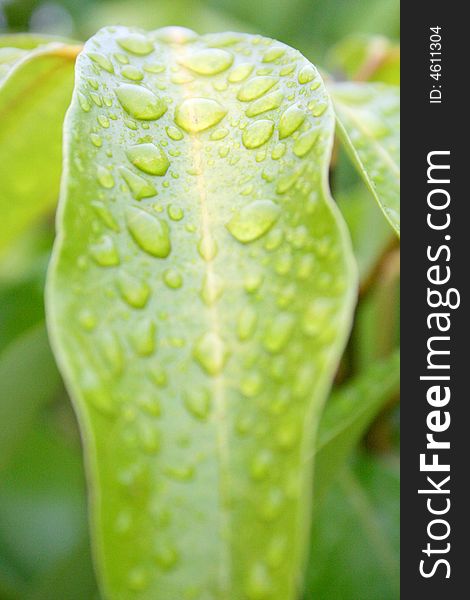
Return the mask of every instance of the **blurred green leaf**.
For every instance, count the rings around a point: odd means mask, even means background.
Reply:
[[[33,581],[30,587],[31,591],[23,596],[24,600],[100,600],[93,571],[88,538],[83,543],[79,544],[72,552],[59,560],[52,569]]]
[[[400,377],[399,353],[397,350],[389,357],[375,363],[334,392],[327,404],[320,422],[316,448],[314,480],[314,506],[318,506],[323,499],[331,484],[344,467],[345,463],[373,420],[389,400],[398,394]]]
[[[348,36],[337,44],[328,52],[327,65],[335,74],[339,73],[349,79],[360,81],[366,81],[381,82],[398,86],[400,82],[400,50],[398,44],[393,43],[383,36],[356,34]]]
[[[0,438],[0,472],[3,471],[16,447],[21,441],[38,411],[45,403],[51,400],[59,388],[61,379],[56,367],[54,359],[50,350],[44,322],[26,331],[6,347],[0,354],[0,423],[6,424],[2,429],[2,434]]]
[[[14,566],[25,581],[31,581],[50,571],[63,556],[67,556],[86,537],[85,492],[82,462],[78,445],[60,434],[42,412],[23,439],[0,477],[0,556]]]
[[[48,279],[48,319],[56,354],[79,415],[87,453],[97,560],[106,593],[113,598],[182,598],[186,595],[294,599],[308,531],[314,427],[347,336],[356,292],[356,271],[344,224],[326,188],[334,128],[334,112],[317,70],[296,51],[277,42],[241,34],[218,34],[201,37],[180,28],[149,33],[115,28],[103,30],[90,40],[78,60],[75,95],[66,122],[65,176],[58,222],[58,235]],[[125,53],[126,71],[146,83],[123,83],[118,52]],[[269,76],[256,73],[268,65]],[[271,574],[267,561],[279,566]]]
[[[379,600],[397,600],[399,593],[399,477],[398,463],[362,454],[351,469],[350,467],[338,474],[337,484],[332,488],[314,521],[305,600]]]
[[[17,60],[0,83],[0,179],[2,183],[0,190],[0,212],[2,223],[0,230],[0,254],[23,231],[54,206],[57,200],[61,170],[61,148],[63,119],[70,100],[73,84],[73,65],[79,47],[55,43],[29,51]]]
[[[365,369],[379,359],[387,357],[400,343],[400,255],[398,249],[395,249],[385,255],[377,271],[374,281],[371,282],[371,286],[363,296],[357,308],[352,337],[354,368],[359,372]]]
[[[361,184],[345,192],[335,193],[335,198],[346,222],[352,239],[354,252],[358,264],[361,283],[365,281],[370,275],[377,262],[387,247],[393,234],[388,224],[383,218],[383,214],[375,203],[370,201],[368,190]]]
[[[387,219],[399,235],[400,228],[400,181],[399,150],[400,146],[399,107],[399,91],[398,87],[381,84],[362,84],[345,83],[343,84],[330,84],[329,89],[333,98],[337,115],[338,133],[358,170],[382,209]]]

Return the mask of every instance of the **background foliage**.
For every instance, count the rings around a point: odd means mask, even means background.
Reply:
[[[399,262],[396,238],[342,150],[336,151],[331,181],[334,194],[351,229],[362,282],[354,329],[324,419],[317,457],[317,479],[325,472],[315,508],[305,600],[398,599],[398,363],[397,359]],[[0,256],[0,421],[3,427],[0,442],[0,600],[79,599],[99,598],[91,566],[86,517],[85,485],[77,426],[48,345],[43,316],[43,284],[53,237],[54,196],[25,232],[6,244]],[[65,0],[50,3],[36,0],[0,1],[0,32],[30,31],[86,39],[101,26],[116,23],[154,28],[172,24],[186,25],[201,32],[239,30],[275,37],[299,49],[313,62],[341,78],[398,83],[398,0],[258,0],[141,0],[127,1]],[[47,193],[55,190],[56,175],[51,173]],[[327,451],[332,445],[340,453]],[[46,193],[44,187],[34,193]]]

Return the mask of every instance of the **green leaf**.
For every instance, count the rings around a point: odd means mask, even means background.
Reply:
[[[383,600],[396,600],[399,596],[399,537],[400,533],[399,510],[399,473],[397,461],[392,459],[379,459],[373,456],[361,455],[353,466],[340,473],[336,485],[332,488],[314,521],[310,559],[304,600],[336,600],[340,599]]]
[[[394,235],[388,224],[383,218],[382,212],[374,202],[370,202],[369,194],[362,183],[345,191],[341,191],[335,194],[335,198],[346,222],[352,239],[354,251],[359,271],[361,283],[367,280]]]
[[[346,78],[358,81],[370,81],[381,82],[394,85],[400,85],[400,50],[399,45],[393,43],[385,37],[376,35],[354,34],[348,36],[332,47],[328,54],[328,67],[333,72],[340,71]]]
[[[55,352],[81,422],[89,475],[95,553],[105,594],[111,599],[158,599],[203,597],[290,600],[296,596],[308,533],[313,437],[318,417],[348,333],[356,291],[356,275],[345,227],[329,196],[327,180],[335,117],[320,75],[297,51],[274,41],[242,34],[213,34],[201,37],[188,30],[171,28],[147,34],[122,28],[104,29],[88,42],[77,63],[76,89],[66,121],[65,169],[56,240],[47,287],[48,322]]]
[[[57,423],[47,418],[47,411],[42,411],[21,442],[6,469],[2,471],[0,479],[0,561],[3,555],[15,566],[25,581],[37,581],[54,567],[62,558],[70,553],[86,537],[86,516],[85,483],[78,441],[64,436]],[[28,597],[24,593],[21,598]]]
[[[0,52],[13,52],[7,73],[0,81],[0,179],[2,183],[0,190],[0,211],[2,222],[0,233],[0,253],[29,226],[54,206],[57,200],[61,169],[61,144],[63,119],[70,100],[73,84],[73,64],[80,47],[53,43],[29,51],[19,48],[0,48]]]
[[[35,580],[31,586],[31,591],[23,597],[27,600],[49,600],[53,598],[61,598],[69,600],[99,600],[92,564],[88,540],[79,544],[64,558],[61,558],[48,572]]]
[[[337,116],[338,133],[358,170],[382,209],[387,219],[399,235],[400,228],[400,205],[399,128],[399,91],[398,87],[381,84],[361,84],[346,83],[329,85],[329,89],[333,98]]]
[[[0,354],[0,422],[7,424],[3,429],[0,439],[0,472],[5,468],[16,446],[21,440],[38,411],[59,389],[60,377],[50,350],[44,323],[40,323],[25,332],[8,345]]]
[[[372,421],[383,407],[394,395],[398,394],[400,377],[399,360],[399,352],[397,351],[389,357],[375,363],[336,391],[328,402],[320,422],[316,448],[314,484],[314,497],[317,504],[322,500],[330,485],[341,470],[345,462]]]

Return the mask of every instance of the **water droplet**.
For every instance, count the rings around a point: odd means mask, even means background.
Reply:
[[[237,97],[240,101],[246,102],[255,100],[260,97],[273,87],[278,81],[277,77],[267,76],[259,76],[247,81],[239,90]]]
[[[157,563],[163,570],[168,571],[174,569],[177,564],[179,560],[179,555],[175,547],[168,543],[160,543],[157,548],[155,554],[155,559]]]
[[[84,112],[88,112],[91,110],[91,106],[86,97],[83,93],[79,92],[77,94],[79,103],[81,108]]]
[[[113,238],[105,234],[99,241],[91,246],[90,251],[95,261],[101,266],[105,266],[105,267],[118,265],[120,261],[119,257]]]
[[[281,253],[277,258],[274,266],[276,271],[280,275],[285,275],[289,274],[292,268],[293,263],[293,259],[292,254],[288,251]]]
[[[263,236],[272,227],[279,217],[281,211],[280,207],[270,200],[258,200],[245,206],[236,213],[233,216],[226,226],[230,233],[239,241],[243,243],[249,243]]]
[[[175,110],[175,120],[176,124],[186,131],[192,133],[203,131],[219,123],[225,117],[227,110],[216,100],[204,98],[191,98],[182,102]]]
[[[168,225],[165,221],[142,210],[132,207],[128,207],[126,214],[126,220],[129,231],[134,240],[140,247],[144,251],[153,256],[160,258],[166,258],[169,254],[171,250],[170,234]]]
[[[249,117],[253,117],[268,111],[278,108],[281,104],[284,97],[282,93],[278,91],[271,93],[266,95],[251,103],[245,113]]]
[[[98,340],[98,344],[102,355],[109,368],[117,375],[122,372],[124,364],[124,359],[121,345],[115,333],[110,331],[102,331]]]
[[[201,75],[213,75],[222,72],[230,67],[233,62],[233,58],[232,54],[222,49],[208,48],[191,53],[180,60],[181,64],[193,71]]]
[[[292,105],[283,113],[280,119],[279,126],[279,138],[281,139],[285,138],[289,136],[301,126],[304,121],[306,116],[304,111],[297,105]]]
[[[128,584],[129,588],[133,591],[140,592],[148,588],[149,583],[149,579],[148,574],[145,568],[141,567],[135,567],[129,572],[128,577]]]
[[[243,395],[249,398],[252,398],[258,395],[261,390],[262,386],[262,378],[259,373],[255,372],[256,373],[251,373],[244,377],[240,384],[240,390]]]
[[[168,378],[166,372],[163,367],[159,364],[154,364],[151,368],[149,372],[150,377],[155,384],[159,387],[166,387],[168,382]]]
[[[251,294],[257,292],[260,287],[263,281],[263,275],[258,272],[251,272],[245,276],[244,281],[244,287],[247,292]]]
[[[272,581],[267,567],[262,563],[257,563],[252,567],[246,587],[247,600],[266,600],[272,596]]]
[[[204,303],[209,306],[213,305],[220,297],[222,295],[224,287],[223,280],[211,271],[209,271],[204,277],[203,283],[201,291],[201,297]]]
[[[313,107],[311,111],[313,116],[318,117],[322,116],[328,107],[328,103],[318,103]]]
[[[130,170],[122,166],[119,171],[127,184],[134,198],[137,200],[154,196],[157,192],[154,186],[144,178],[136,174]]]
[[[229,131],[225,128],[222,127],[215,130],[215,131],[211,133],[210,139],[216,141],[223,139],[229,134]]]
[[[250,75],[254,68],[253,64],[247,63],[243,63],[236,66],[230,73],[228,77],[228,82],[235,83],[240,82],[246,79]]]
[[[151,455],[158,454],[161,448],[161,434],[159,430],[155,428],[155,425],[147,420],[141,424],[139,434],[139,438],[142,449],[147,453]]]
[[[154,353],[156,345],[156,327],[152,320],[146,319],[140,319],[134,323],[131,337],[134,348],[138,355],[145,357],[149,356]]]
[[[166,475],[175,480],[183,482],[193,479],[195,472],[195,468],[191,465],[186,466],[182,465],[180,466],[171,466],[166,468],[165,471]]]
[[[102,102],[101,97],[97,94],[93,92],[91,94],[90,92],[90,97],[94,104],[99,107],[102,107]]]
[[[155,397],[153,394],[149,397],[139,398],[138,403],[141,408],[148,414],[153,417],[157,417],[161,416],[162,410],[160,399]]]
[[[104,55],[100,53],[88,52],[87,54],[91,60],[100,66],[101,68],[110,73],[114,73],[114,69],[110,60]]]
[[[145,143],[132,146],[127,150],[127,156],[132,164],[144,172],[151,175],[157,175],[162,176],[166,174],[170,164],[166,154],[160,147],[150,143]]]
[[[203,369],[210,375],[215,376],[221,372],[228,358],[228,352],[224,342],[216,332],[207,332],[200,337],[194,348],[193,355]]]
[[[259,513],[262,520],[266,522],[271,522],[278,518],[282,511],[283,505],[285,498],[283,491],[279,488],[270,488],[263,502],[261,503]]]
[[[261,481],[267,478],[269,474],[273,464],[273,456],[271,452],[267,449],[263,449],[257,453],[252,462],[250,466],[250,474],[253,480],[257,481]]]
[[[114,187],[115,181],[114,183],[114,178],[110,170],[100,165],[97,169],[97,178],[100,185],[106,189],[110,189]]]
[[[271,156],[275,160],[282,158],[286,151],[286,144],[281,142],[277,144],[273,148]]]
[[[97,119],[99,124],[104,128],[109,128],[110,124],[109,119],[104,115],[98,115]]]
[[[142,72],[136,67],[132,65],[125,65],[121,70],[121,75],[126,78],[132,81],[141,81],[144,77]]]
[[[281,245],[284,239],[284,233],[282,229],[276,228],[271,230],[268,234],[265,241],[264,246],[268,251],[272,251],[278,249]]]
[[[114,54],[114,58],[120,63],[124,65],[129,63],[129,59],[127,55],[119,52],[118,52]]]
[[[180,273],[175,268],[171,268],[164,271],[163,276],[163,281],[169,288],[174,289],[180,289],[183,284],[183,279]]]
[[[204,388],[199,388],[195,387],[187,391],[184,398],[184,402],[187,409],[192,415],[198,419],[203,420],[207,419],[211,406],[211,400],[209,392]]]
[[[166,130],[168,135],[172,140],[177,141],[181,140],[184,137],[182,132],[177,128],[173,126],[168,126]]]
[[[269,324],[263,341],[264,347],[271,353],[275,354],[281,351],[285,346],[291,337],[295,323],[295,317],[289,313],[284,312],[277,315]]]
[[[144,35],[137,33],[132,33],[125,36],[122,36],[117,39],[118,44],[125,50],[134,54],[144,56],[150,54],[154,49],[153,45]]]
[[[252,306],[248,305],[240,311],[237,322],[237,332],[238,338],[242,341],[249,339],[253,334],[256,327],[257,319],[257,312]],[[245,289],[246,287],[246,281],[245,283]]]
[[[251,149],[258,148],[267,142],[271,137],[274,130],[274,122],[266,119],[260,119],[251,124],[243,131],[242,140],[246,148]]]
[[[171,204],[170,204],[167,209],[168,214],[170,218],[174,221],[180,221],[184,216],[184,212],[182,208],[178,206]]]
[[[123,271],[121,271],[118,276],[118,287],[123,298],[129,305],[135,308],[142,308],[146,305],[150,295],[150,288],[146,282],[138,278]]]
[[[281,57],[285,54],[286,50],[286,48],[281,46],[273,46],[273,47],[267,50],[263,56],[263,57],[262,61],[265,63],[269,63],[274,61]]]
[[[209,233],[203,236],[198,244],[198,251],[201,257],[206,261],[210,261],[216,256],[217,252],[217,244],[213,237]]]
[[[78,320],[81,326],[87,331],[91,331],[95,328],[97,324],[96,319],[93,313],[88,309],[82,309],[78,316]]]
[[[277,569],[281,567],[285,562],[286,553],[288,548],[285,538],[279,536],[275,536],[272,540],[269,545],[267,552],[267,563],[271,569]]]
[[[276,434],[276,441],[278,446],[281,450],[286,451],[290,450],[298,443],[299,439],[299,432],[297,424],[292,421],[290,422],[285,422],[279,429]]]
[[[303,67],[299,70],[298,76],[298,80],[300,84],[304,84],[309,82],[313,80],[315,77],[315,70],[311,65],[307,65]]]
[[[92,143],[95,147],[101,147],[102,145],[102,138],[98,135],[94,133],[90,134],[90,139]]]
[[[303,134],[298,137],[294,144],[293,150],[297,157],[301,157],[305,156],[313,147],[318,137],[318,131],[314,130],[310,130]]]
[[[142,120],[154,120],[158,119],[166,112],[167,108],[166,102],[161,98],[157,97],[153,92],[141,86],[130,84],[122,84],[117,88],[116,93],[119,101],[127,113],[136,118]]]
[[[299,263],[297,269],[297,277],[302,280],[305,280],[309,278],[313,270],[315,262],[315,257],[311,254],[306,254],[300,258]]]

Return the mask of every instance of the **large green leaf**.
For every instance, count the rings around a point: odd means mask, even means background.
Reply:
[[[0,79],[0,210],[2,225],[0,229],[0,253],[26,228],[54,206],[57,200],[61,169],[61,147],[63,119],[70,100],[73,84],[73,66],[79,47],[56,42],[32,49],[4,47],[0,48],[0,55],[4,60],[4,77]]]
[[[112,599],[206,599],[290,600],[296,596],[308,532],[313,438],[320,411],[348,333],[356,291],[356,275],[345,227],[329,196],[327,180],[335,117],[319,73],[295,50],[263,37],[229,33],[199,37],[189,30],[167,29],[147,34],[122,28],[104,29],[88,42],[77,63],[76,89],[66,121],[65,167],[56,241],[47,288],[48,322],[55,352],[81,422],[89,475],[95,553],[105,594]]]
[[[343,467],[345,462],[374,418],[389,400],[398,394],[400,377],[399,362],[399,353],[395,352],[389,357],[373,364],[362,373],[336,391],[329,401],[321,418],[316,447],[314,487],[314,498],[318,502],[323,498],[329,487]]]
[[[328,86],[334,101],[337,116],[338,132],[358,170],[382,209],[387,219],[399,235],[400,228],[400,150],[399,91],[398,87],[381,84],[367,84],[341,83]]]

